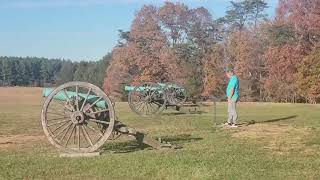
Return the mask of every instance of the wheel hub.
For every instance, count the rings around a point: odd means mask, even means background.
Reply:
[[[80,124],[84,122],[85,120],[85,115],[82,113],[84,112],[76,111],[72,113],[71,116],[71,120],[73,124]]]
[[[153,99],[152,96],[150,96],[148,95],[145,100],[145,102],[150,103],[152,103]]]

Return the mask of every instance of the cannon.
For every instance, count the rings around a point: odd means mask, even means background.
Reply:
[[[114,105],[110,99],[101,89],[94,85],[86,82],[68,82],[54,89],[52,88],[43,88],[43,97],[45,97],[41,114],[41,121],[43,130],[50,143],[60,150],[69,153],[89,153],[94,152],[103,146],[106,141],[116,139],[121,135],[127,135],[135,138],[139,143],[149,145],[155,149],[170,148],[176,148],[169,143],[162,143],[143,134],[129,127],[118,120],[115,115]]]
[[[157,114],[162,112],[165,108],[172,107],[176,107],[176,110],[179,110],[181,106],[183,106],[186,101],[187,97],[187,91],[183,86],[176,83],[157,83],[147,82],[136,86],[125,86],[125,91],[129,91],[128,98],[128,102],[130,107],[133,111],[139,115],[145,116]]]

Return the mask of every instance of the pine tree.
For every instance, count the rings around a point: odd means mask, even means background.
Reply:
[[[62,65],[61,71],[60,72],[57,78],[57,84],[61,84],[75,80],[74,79],[75,65],[70,61],[64,61]]]
[[[41,85],[44,86],[46,82],[47,83],[49,80],[49,74],[48,67],[48,63],[45,59],[44,61],[41,61],[40,74],[41,81]]]

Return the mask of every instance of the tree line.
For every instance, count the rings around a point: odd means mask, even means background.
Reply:
[[[271,18],[267,17],[266,11],[268,4],[263,0],[244,0],[240,1],[231,1],[224,17],[214,18],[205,7],[191,8],[182,3],[167,2],[162,6],[144,5],[136,14],[129,31],[119,31],[119,38],[118,45],[112,50],[112,59],[105,75],[104,90],[116,98],[121,99],[124,95],[123,88],[124,84],[136,84],[143,81],[163,82],[172,81],[183,83],[189,91],[190,96],[197,97],[214,95],[218,97],[223,97],[227,81],[224,72],[226,66],[232,65],[241,80],[241,101],[302,102],[316,103],[320,101],[320,2],[316,0],[280,0],[277,7],[275,17]]]
[[[42,58],[32,57],[0,57],[0,86],[35,86],[39,87],[48,86],[55,86],[71,81],[84,81],[92,83],[99,86],[99,87],[103,87],[104,76],[105,74],[105,69],[108,65],[111,58],[110,53],[98,61],[92,62],[80,61],[82,62],[73,62],[69,60],[53,59]]]

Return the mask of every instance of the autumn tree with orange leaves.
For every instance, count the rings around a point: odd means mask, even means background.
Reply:
[[[315,59],[319,50],[320,34],[320,2],[317,0],[308,0],[304,1],[292,0],[280,0],[278,9],[277,10],[277,16],[268,29],[269,39],[268,49],[265,54],[268,61],[268,75],[265,86],[272,101],[288,102],[309,102],[314,103],[319,101],[318,97],[320,92],[315,91],[320,88],[320,84],[314,78],[319,71],[318,69],[312,67],[317,67],[319,63]]]
[[[214,19],[205,7],[191,8],[182,3],[165,2],[162,6],[158,7],[150,5],[142,7],[136,14],[129,31],[120,31],[119,43],[112,52],[112,60],[106,74],[104,86],[106,92],[119,99],[126,97],[123,88],[125,84],[134,84],[145,81],[161,82],[170,81],[182,82],[188,90],[191,97],[207,96],[225,97],[224,89],[227,83],[224,70],[229,63],[235,67],[236,74],[240,77],[240,101],[298,102],[320,103],[319,61],[320,43],[320,0],[280,0],[275,17],[268,19],[265,11],[268,6],[265,0],[243,0],[241,1],[231,1],[225,17]]]
[[[117,98],[121,97],[121,91],[123,95],[123,84],[135,84],[148,81],[159,82],[173,81],[182,83],[186,85],[188,89],[194,89],[194,95],[202,93],[203,89],[203,66],[207,50],[211,48],[212,44],[216,43],[212,18],[210,13],[204,8],[189,9],[183,4],[166,2],[165,5],[159,8],[154,6],[144,6],[141,10],[137,12],[134,20],[131,26],[130,32],[122,32],[122,38],[118,46],[113,50],[113,59],[110,66],[107,71],[105,81],[105,91],[113,95]],[[119,75],[126,77],[124,78],[114,77]]]

